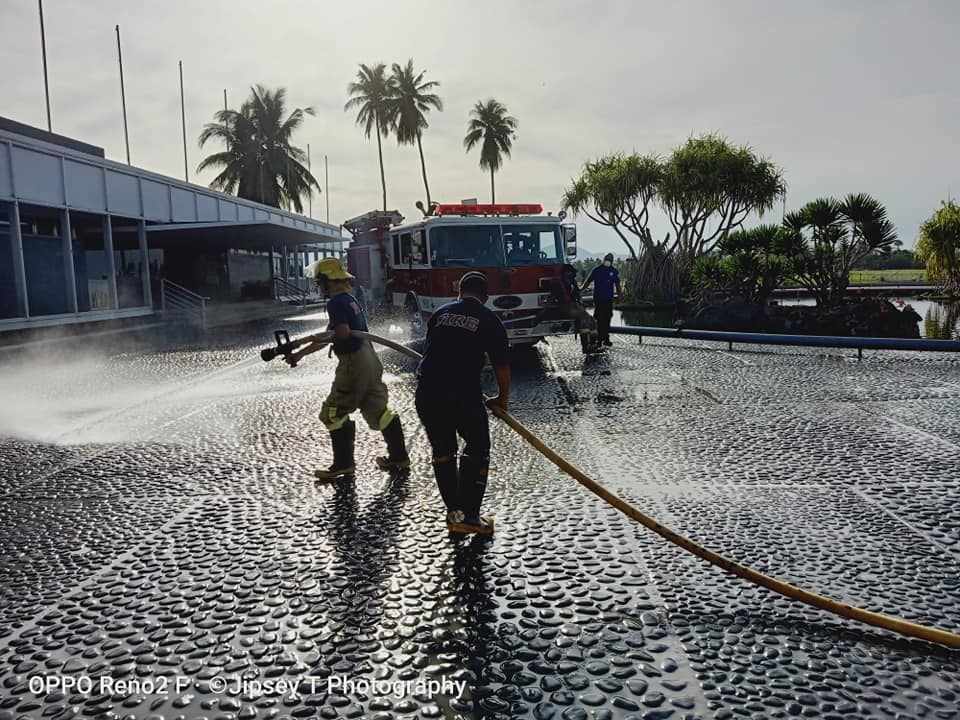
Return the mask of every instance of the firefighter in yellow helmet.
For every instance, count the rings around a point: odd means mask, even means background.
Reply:
[[[333,462],[329,468],[316,470],[317,479],[328,480],[349,476],[355,472],[354,447],[356,425],[349,417],[357,408],[370,428],[381,431],[387,445],[388,455],[376,458],[377,466],[384,470],[408,468],[409,462],[400,417],[388,407],[388,391],[382,380],[383,366],[369,341],[351,336],[351,330],[368,331],[365,315],[358,301],[350,292],[353,276],[345,270],[339,259],[331,257],[320,260],[316,265],[316,279],[327,295],[328,330],[334,331],[333,351],[339,358],[331,390],[322,406],[320,418],[330,434],[333,451]],[[296,352],[290,361],[295,363],[300,357],[320,349],[322,345],[312,344]]]

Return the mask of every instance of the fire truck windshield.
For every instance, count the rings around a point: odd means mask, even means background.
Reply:
[[[491,225],[440,225],[430,229],[429,240],[431,264],[435,267],[489,267],[534,264],[556,264],[562,262],[560,233],[557,225]]]

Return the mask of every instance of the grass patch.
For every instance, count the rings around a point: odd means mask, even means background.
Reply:
[[[925,269],[894,269],[878,270],[870,269],[856,270],[851,271],[849,281],[851,286],[866,284],[880,284],[884,283],[895,284],[924,283],[928,282]],[[784,287],[799,287],[800,283],[794,278],[790,278],[784,283]]]
[[[886,269],[880,270],[866,269],[864,270],[853,270],[850,275],[850,284],[894,283],[927,282],[926,269]]]

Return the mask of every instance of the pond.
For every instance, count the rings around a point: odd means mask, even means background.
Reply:
[[[910,304],[922,319],[918,323],[921,337],[928,339],[960,339],[960,302],[942,302],[919,298],[904,297],[889,299],[900,308]],[[612,323],[633,326],[672,327],[675,321],[673,310],[645,310],[615,311]],[[816,302],[811,298],[780,298],[782,305],[812,305]]]

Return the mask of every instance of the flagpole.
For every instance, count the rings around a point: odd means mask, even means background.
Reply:
[[[326,154],[324,157],[325,179],[326,212],[326,222],[329,223],[330,221],[329,198],[329,185],[328,162]]]
[[[185,181],[189,182],[188,162],[187,151],[187,141],[185,119],[185,106],[183,84],[183,80],[182,61],[179,61],[180,90],[181,100],[181,112],[183,139],[184,164],[185,176]]]
[[[39,8],[39,16],[41,35],[43,70],[46,105],[46,111],[48,127],[48,131],[52,132],[50,100],[48,77],[47,59],[45,37],[45,32],[42,0],[38,0]]]
[[[117,50],[118,54],[118,63],[120,75],[120,82],[124,132],[127,164],[131,165],[129,143],[128,126],[125,99],[125,93],[120,35],[119,25],[116,25]]]

